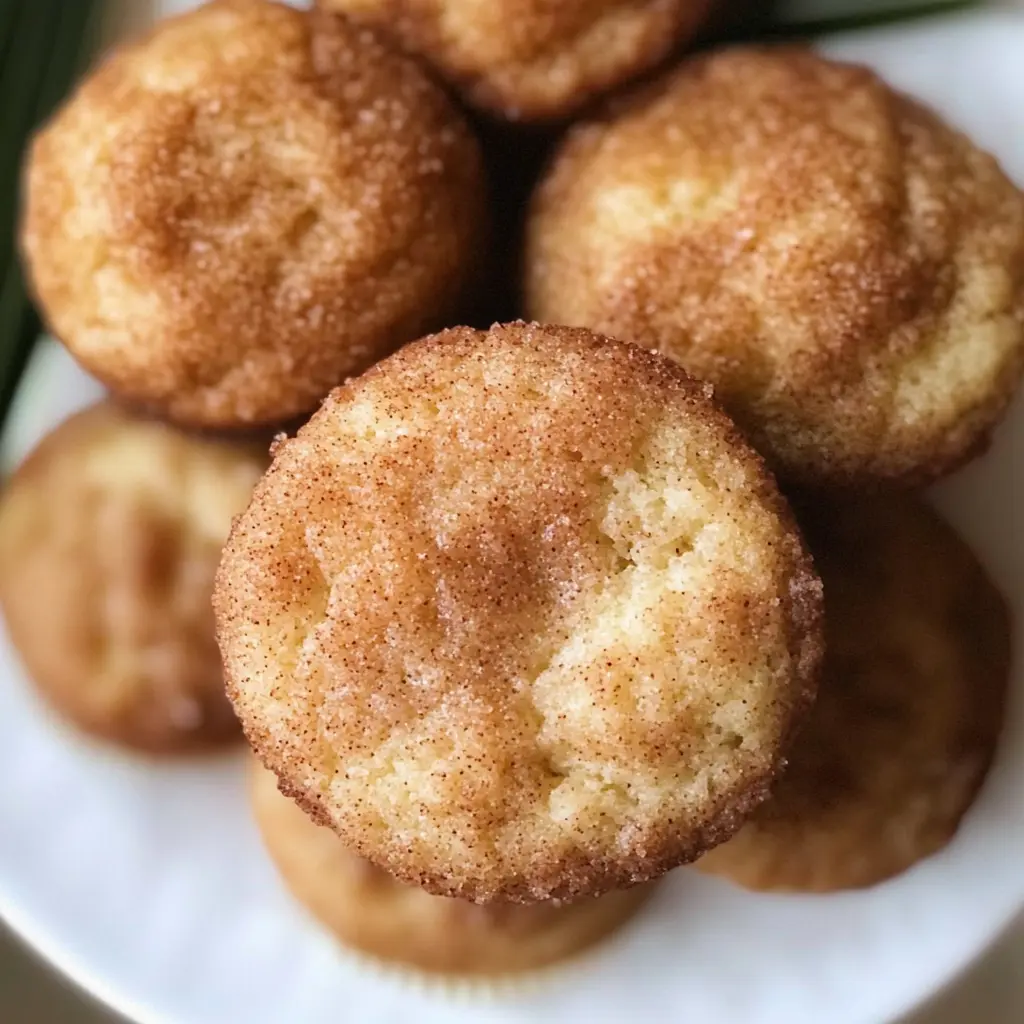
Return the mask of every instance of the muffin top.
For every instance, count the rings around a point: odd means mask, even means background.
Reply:
[[[483,179],[477,146],[454,107],[411,61],[386,47],[369,30],[324,12],[304,12],[261,0],[218,0],[160,23],[149,36],[112,54],[83,84],[34,140],[27,168],[22,245],[35,290],[49,325],[84,366],[123,396],[184,424],[223,427],[280,422],[311,409],[331,387],[441,321],[458,298],[473,259],[483,211]]]
[[[830,61],[798,49],[733,48],[696,59],[570,132],[534,199],[528,231],[527,308],[532,317],[584,326],[661,350],[716,386],[717,395],[778,472],[808,483],[924,482],[948,471],[981,447],[1012,394],[1024,365],[1024,199],[994,160],[917,103],[892,91],[869,70]]]
[[[406,885],[348,850],[334,832],[313,822],[296,803],[280,793],[275,775],[264,768],[255,768],[250,786],[253,810],[265,844],[284,881],[296,898],[342,942],[377,959],[404,964],[423,971],[461,975],[498,975],[536,968],[557,962],[593,944],[630,918],[651,895],[651,886],[639,886],[571,904],[549,901],[532,905],[498,904],[482,906],[463,900],[431,895],[417,886]]]
[[[698,28],[712,0],[455,0],[317,0],[321,7],[341,11],[395,35],[406,49],[427,59],[438,73],[453,84],[469,102],[513,121],[540,121],[566,117],[595,96],[650,69]]]
[[[699,867],[754,889],[826,891],[870,885],[901,872],[949,842],[986,776],[1001,728],[1011,655],[1011,624],[1006,604],[967,544],[926,505],[910,497],[846,497],[843,501],[807,497],[797,509],[825,586],[827,651],[818,698],[793,747],[786,772],[736,836],[700,860]]]
[[[238,738],[238,727],[225,693],[211,605],[214,574],[233,516],[242,511],[268,460],[265,445],[220,442],[186,436],[163,424],[142,420],[104,402],[70,418],[45,438],[6,484],[0,499],[0,599],[10,636],[33,680],[57,710],[88,731],[120,744],[153,752],[184,752]]]
[[[295,438],[282,443],[247,512],[236,522],[218,574],[215,605],[230,694],[253,746],[290,794],[359,853],[403,879],[445,895],[526,900],[593,894],[653,877],[727,836],[766,792],[793,725],[811,699],[820,650],[818,581],[772,478],[703,386],[662,356],[575,329],[515,323],[481,332],[459,327],[416,342],[334,393]]]

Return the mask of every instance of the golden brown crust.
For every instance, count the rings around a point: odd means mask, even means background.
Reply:
[[[753,889],[825,891],[871,885],[901,872],[949,842],[986,776],[1001,728],[1010,661],[1010,619],[1003,599],[965,543],[926,506],[913,498],[809,499],[801,519],[825,585],[828,652],[818,699],[794,747],[788,768],[766,801],[733,839],[702,858],[697,867]]]
[[[225,696],[210,600],[217,561],[233,515],[241,511],[268,460],[265,448],[189,438],[161,424],[137,419],[104,402],[72,417],[47,436],[6,484],[0,497],[0,599],[10,637],[39,690],[59,712],[87,731],[122,745],[154,753],[185,753],[239,739],[238,723]]]
[[[230,694],[254,748],[295,799],[359,853],[407,881],[473,900],[571,898],[650,879],[727,837],[766,792],[793,726],[811,700],[820,651],[820,586],[774,481],[703,387],[663,357],[578,330],[517,323],[479,332],[460,327],[415,343],[331,395],[297,437],[282,444],[248,511],[235,525],[218,574],[215,605]]]
[[[469,102],[513,121],[540,121],[566,117],[594,97],[652,68],[695,32],[705,15],[711,0],[484,0],[318,0],[321,7],[343,12],[394,35],[406,49],[427,59],[440,75],[452,83]]]
[[[231,427],[280,422],[310,410],[332,386],[445,319],[457,301],[474,261],[484,215],[484,185],[477,145],[455,108],[411,60],[390,50],[368,30],[323,12],[300,12],[263,0],[219,0],[161,24],[148,37],[116,52],[93,73],[35,139],[28,164],[22,244],[36,293],[50,326],[83,365],[123,397],[191,426]]]
[[[1024,369],[1024,199],[991,158],[914,101],[893,92],[869,70],[829,61],[803,50],[736,48],[692,60],[607,113],[573,129],[534,198],[528,231],[526,266],[527,310],[538,319],[583,325],[663,351],[715,386],[717,395],[779,472],[808,483],[859,484],[882,480],[917,484],[939,477],[976,453],[1003,412]]]
[[[501,905],[480,906],[465,901],[436,896],[399,882],[346,849],[335,833],[314,823],[294,802],[280,793],[274,773],[257,766],[253,773],[251,793],[253,808],[265,845],[291,894],[342,942],[381,960],[405,964],[423,971],[459,975],[498,975],[540,968],[561,961],[606,938],[633,916],[650,897],[653,886],[640,886],[571,904]]]

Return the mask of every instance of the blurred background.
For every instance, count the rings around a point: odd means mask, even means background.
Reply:
[[[81,69],[112,41],[138,30],[151,21],[156,5],[149,0],[0,0],[0,187],[0,422],[7,410],[40,328],[23,290],[12,246],[19,165],[25,137],[59,100]],[[715,30],[720,36],[744,36],[755,32],[781,38],[904,18],[945,16],[952,8],[980,5],[950,0],[736,0]],[[1018,924],[970,973],[913,1018],[913,1024],[1020,1024],[1024,1019],[1024,922]],[[62,979],[0,925],[0,1024],[98,1024],[118,1019]],[[993,0],[988,6],[1024,6],[1024,0]]]

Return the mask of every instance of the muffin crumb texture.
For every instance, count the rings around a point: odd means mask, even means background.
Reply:
[[[1011,619],[1006,603],[968,546],[923,502],[910,497],[848,497],[842,500],[804,497],[800,518],[825,583],[827,651],[818,698],[792,749],[790,763],[769,800],[757,808],[737,836],[699,860],[698,867],[755,890],[824,891],[869,886],[898,874],[949,843],[985,779],[1002,727],[1011,660]]]
[[[493,977],[541,968],[566,959],[607,937],[638,912],[651,894],[652,886],[638,886],[569,904],[552,901],[534,905],[500,904],[481,905],[432,894],[403,883],[349,851],[330,829],[315,824],[296,803],[280,793],[274,774],[261,767],[252,780],[253,809],[267,849],[291,893],[344,944],[376,960],[434,974]]]
[[[334,385],[453,315],[470,275],[485,218],[482,163],[475,141],[454,106],[412,61],[387,47],[370,31],[323,12],[304,12],[261,0],[218,0],[158,24],[148,37],[113,52],[34,139],[27,168],[22,244],[34,289],[51,328],[83,366],[120,395],[185,425],[225,428],[282,422],[310,410]]]
[[[659,63],[673,48],[685,42],[700,25],[711,3],[707,0],[482,0],[318,0],[321,7],[340,11],[391,34],[410,52],[421,56],[469,102],[512,121],[542,121],[564,118],[604,91],[626,82]]]
[[[820,586],[773,480],[702,386],[656,354],[571,329],[512,323],[483,332],[456,328],[416,343],[331,395],[306,427],[282,446],[224,552],[215,601],[230,693],[254,747],[294,797],[359,853],[409,882],[482,901],[576,896],[647,880],[727,837],[766,792],[794,723],[811,700],[820,650]]]
[[[713,382],[723,404],[780,474],[810,484],[924,483],[950,471],[981,449],[1012,396],[1024,366],[1024,198],[992,158],[915,101],[893,91],[868,69],[833,62],[805,50],[737,47],[691,59],[632,96],[571,129],[534,197],[527,233],[526,304],[529,315],[544,321],[579,325],[665,352],[696,376]]]
[[[185,752],[238,738],[238,725],[225,694],[210,602],[218,559],[234,516],[243,510],[268,460],[264,446],[189,438],[164,425],[136,417],[105,403],[71,417],[46,437],[6,484],[0,503],[0,598],[10,636],[35,684],[56,709],[85,730],[126,746],[159,753]]]

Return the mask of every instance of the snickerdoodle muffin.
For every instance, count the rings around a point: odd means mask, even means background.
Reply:
[[[633,78],[660,62],[674,48],[693,36],[711,5],[711,0],[455,0],[317,0],[321,7],[341,11],[394,35],[404,48],[424,58],[471,103],[512,121],[538,121],[566,117],[596,95]]]
[[[429,972],[460,975],[497,975],[539,968],[560,961],[606,938],[636,913],[651,894],[651,886],[638,886],[569,904],[554,901],[526,906],[511,904],[481,906],[467,901],[437,896],[400,882],[347,849],[334,831],[316,824],[297,804],[279,791],[276,777],[264,768],[254,769],[251,790],[254,812],[266,847],[290,892],[328,929],[345,944],[376,959],[398,963]]]
[[[800,517],[825,585],[827,652],[818,699],[794,746],[789,765],[772,794],[734,838],[702,859],[698,867],[753,889],[826,891],[871,885],[896,874],[947,845],[987,774],[1000,730],[1010,661],[1010,623],[1003,599],[967,545],[925,505],[911,498],[846,499],[841,502],[815,500]]]
[[[716,387],[716,394],[775,468],[795,480],[828,484],[919,483],[939,477],[981,449],[1012,395],[1024,365],[1024,198],[992,159],[918,103],[889,89],[874,73],[795,49],[736,48],[699,57],[570,132],[534,199],[527,235],[526,308],[537,319],[584,326],[661,350]]]
[[[283,442],[225,548],[214,599],[229,694],[257,753],[307,811],[336,830],[354,851],[408,882],[477,901],[575,898],[650,879],[725,839],[766,795],[795,724],[813,696],[820,650],[820,584],[773,478],[702,386],[664,356],[575,329],[513,323],[482,332],[460,327],[416,342],[335,392],[294,439]]]
[[[109,404],[99,404],[67,420],[43,440],[0,491],[0,600],[10,637],[32,679],[53,706],[82,729],[122,745],[157,753],[186,752],[234,740],[240,732],[225,693],[211,605],[214,572],[233,517],[244,508],[267,461],[266,446],[233,444],[188,437],[165,425],[133,417]]]
[[[49,325],[81,364],[121,396],[186,425],[229,427],[281,422],[311,409],[330,388],[449,316],[475,260],[485,192],[477,144],[451,103],[412,61],[338,15],[294,10],[266,0],[218,0],[160,24],[147,38],[114,52],[84,83],[34,140],[27,167],[22,243],[34,289]]]

